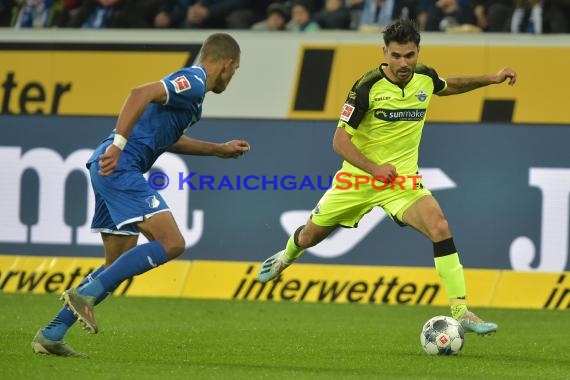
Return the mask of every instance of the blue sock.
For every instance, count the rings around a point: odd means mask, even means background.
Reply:
[[[169,261],[167,253],[161,244],[156,241],[137,246],[124,253],[111,265],[106,269],[93,281],[77,289],[80,294],[91,296],[98,298],[104,294],[117,287],[126,279],[146,272]]]
[[[43,329],[43,333],[46,338],[56,341],[62,340],[70,327],[75,323],[77,319],[66,305],[61,309],[51,322]],[[79,287],[92,281],[105,269],[104,266],[101,266],[94,271],[88,274],[79,285]]]

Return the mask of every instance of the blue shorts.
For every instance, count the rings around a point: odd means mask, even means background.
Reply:
[[[170,211],[168,206],[159,193],[150,186],[141,172],[133,169],[118,169],[109,176],[102,176],[98,173],[99,169],[98,161],[89,163],[89,168],[92,187],[95,195],[95,211],[91,226],[92,232],[101,232],[122,235],[137,235],[139,231],[135,224],[161,212]]]

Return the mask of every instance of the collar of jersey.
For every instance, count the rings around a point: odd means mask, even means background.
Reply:
[[[191,66],[191,68],[195,68],[199,69],[203,72],[205,80],[206,78],[207,80],[207,75],[203,67],[199,65],[195,65]]]

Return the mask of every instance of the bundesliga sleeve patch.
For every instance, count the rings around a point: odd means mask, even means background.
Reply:
[[[341,113],[340,119],[346,122],[348,122],[354,111],[355,107],[349,104],[345,103],[343,107],[343,109]]]
[[[191,85],[188,79],[183,75],[175,78],[176,79],[170,80],[170,81],[174,87],[176,93],[178,93],[191,89]]]

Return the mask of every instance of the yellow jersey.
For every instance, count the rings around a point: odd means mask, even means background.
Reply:
[[[347,97],[339,120],[338,127],[343,127],[352,137],[352,143],[370,160],[378,164],[390,163],[394,165],[399,175],[415,175],[418,171],[418,151],[428,106],[433,94],[444,90],[447,85],[434,69],[424,65],[418,64],[415,69],[411,79],[403,88],[388,79],[382,70],[387,64],[383,64],[363,75],[353,86]],[[355,175],[369,175],[367,173],[344,160],[342,170]]]

